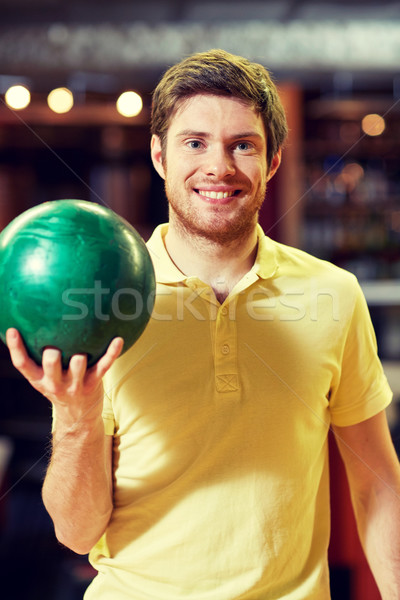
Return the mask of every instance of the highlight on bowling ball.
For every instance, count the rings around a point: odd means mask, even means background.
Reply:
[[[154,306],[155,280],[153,265],[145,243],[134,227],[112,210],[88,201],[67,199],[46,202],[27,210],[14,219],[0,234],[0,338],[5,342],[5,331],[12,326],[18,329],[22,336],[29,355],[41,366],[43,349],[50,346],[62,350],[62,368],[67,368],[72,354],[86,353],[89,368],[105,353],[110,342],[116,335],[124,338],[123,354],[134,344],[146,328]]]

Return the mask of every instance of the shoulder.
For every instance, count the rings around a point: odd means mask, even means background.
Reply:
[[[354,314],[363,319],[368,312],[364,295],[356,276],[350,272],[337,266],[330,262],[316,257],[302,250],[273,241],[267,240],[269,250],[274,252],[274,258],[276,265],[276,269],[273,281],[274,286],[284,295],[300,294],[319,307],[333,306],[342,325],[349,322]]]
[[[354,274],[325,260],[316,257],[302,250],[278,242],[272,241],[274,247],[279,276],[301,278],[315,278],[316,281],[325,281],[348,290],[357,290],[359,287],[358,281]]]

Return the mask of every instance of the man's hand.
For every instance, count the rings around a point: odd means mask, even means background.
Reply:
[[[43,351],[42,367],[38,366],[28,355],[21,336],[16,329],[10,328],[6,333],[7,343],[13,364],[37,391],[46,397],[57,408],[57,415],[65,425],[73,426],[82,420],[86,422],[97,419],[101,415],[103,394],[102,378],[120,354],[123,346],[123,339],[119,337],[113,339],[109,346],[105,355],[94,365],[87,370],[87,355],[77,354],[71,358],[68,370],[63,370],[61,364],[61,352],[55,348],[48,348]]]
[[[33,387],[50,400],[56,410],[56,425],[53,435],[53,452],[43,487],[43,501],[54,523],[56,534],[60,542],[79,553],[87,553],[105,531],[112,509],[112,437],[105,435],[101,414],[103,406],[103,388],[102,377],[120,354],[123,346],[123,339],[118,337],[111,342],[105,355],[88,370],[86,355],[75,355],[71,358],[68,370],[62,370],[61,352],[54,348],[48,348],[43,351],[42,366],[38,366],[28,355],[21,336],[16,329],[10,328],[5,335],[13,364],[30,383]]]

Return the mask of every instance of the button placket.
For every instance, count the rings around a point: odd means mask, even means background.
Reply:
[[[237,367],[237,352],[236,329],[236,322],[227,306],[221,306],[217,314],[215,329],[215,376],[216,390],[219,392],[232,392],[239,390]]]

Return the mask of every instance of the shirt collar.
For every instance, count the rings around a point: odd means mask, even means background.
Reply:
[[[166,223],[157,226],[147,243],[147,247],[151,257],[155,271],[157,281],[161,283],[176,283],[183,282],[188,278],[176,266],[171,259],[165,247],[164,239],[168,229],[168,224]]]
[[[172,261],[165,247],[164,239],[168,229],[168,224],[164,223],[156,227],[152,235],[147,243],[147,247],[151,256],[156,274],[157,281],[161,283],[182,283],[187,280],[187,276],[182,273]],[[263,279],[267,279],[274,276],[278,268],[275,245],[273,241],[265,235],[259,223],[257,226],[258,248],[255,262],[251,270],[254,274]]]
[[[277,259],[276,246],[275,242],[265,234],[261,226],[257,224],[258,248],[255,262],[252,269],[261,279],[269,279],[275,275],[279,267]]]

